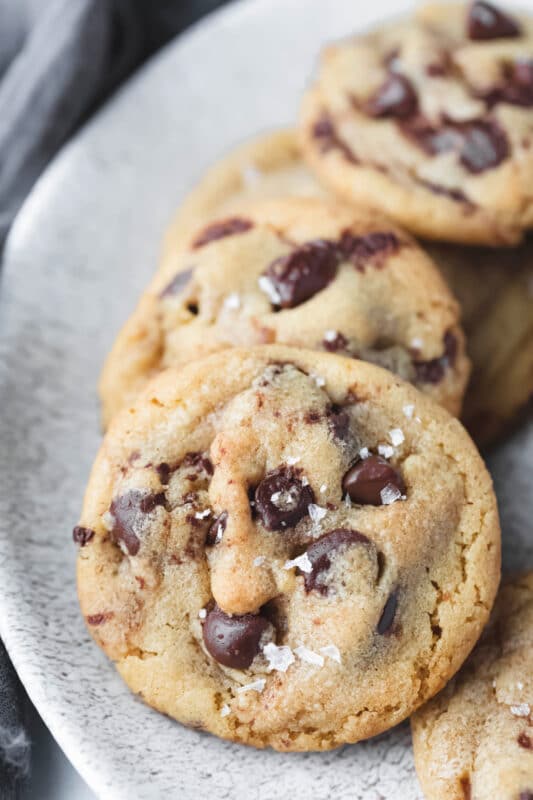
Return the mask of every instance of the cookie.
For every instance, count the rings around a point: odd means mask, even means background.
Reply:
[[[428,251],[460,304],[462,323],[467,335],[467,349],[473,368],[464,403],[462,419],[479,446],[489,445],[513,428],[521,418],[529,412],[533,386],[533,241],[514,248],[485,248],[424,242],[420,245]],[[191,228],[205,223],[209,218],[233,213],[243,201],[250,202],[266,196],[326,196],[325,191],[304,166],[295,133],[288,129],[264,135],[240,147],[210,170],[180,208],[167,236],[163,269],[172,274],[174,253],[186,242]],[[254,175],[253,183],[248,177]]]
[[[112,660],[131,689],[152,706],[184,723],[242,743],[285,750],[323,750],[377,734],[402,720],[446,683],[464,661],[487,619],[499,578],[500,546],[497,508],[489,476],[478,452],[460,423],[426,396],[385,369],[337,355],[278,346],[233,348],[155,377],[133,406],[117,416],[107,433],[92,472],[75,540],[79,542],[78,581],[81,608],[91,634]]]
[[[498,596],[490,624],[473,653],[461,671],[445,690],[412,717],[412,726],[416,767],[426,800],[531,800],[533,796],[533,572],[503,586]]]
[[[516,248],[508,249],[470,248],[435,244],[427,248],[461,305],[463,326],[467,336],[467,348],[473,367],[471,379],[466,393],[462,418],[478,445],[487,445],[494,442],[531,412],[531,399],[533,395],[533,240]]]
[[[405,233],[380,216],[317,199],[294,198],[266,201],[229,216],[212,220],[190,234],[186,248],[173,253],[172,270],[167,259],[117,340],[105,364],[100,385],[105,422],[122,406],[131,402],[148,379],[162,368],[181,365],[227,347],[279,343],[313,348],[357,357],[385,366],[422,389],[455,414],[459,411],[469,372],[457,304],[429,257]]]
[[[323,53],[318,79],[304,99],[301,116],[301,139],[307,162],[330,188],[347,199],[380,209],[417,236],[469,244],[498,245],[516,244],[533,224],[533,20],[527,16],[499,11],[486,2],[470,4],[439,4],[422,7],[412,18],[384,26],[371,33],[334,43]]]

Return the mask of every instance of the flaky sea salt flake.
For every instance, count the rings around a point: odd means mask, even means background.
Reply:
[[[319,648],[320,652],[325,656],[335,661],[340,664],[341,662],[341,658],[339,649],[335,645],[332,644]]]
[[[402,430],[400,428],[396,428],[389,431],[389,435],[392,445],[396,447],[400,446],[405,440],[405,437]]]
[[[229,310],[236,310],[240,308],[241,304],[241,300],[239,294],[235,292],[233,292],[226,297],[224,301],[224,307]]]
[[[303,661],[313,665],[322,667],[324,664],[324,657],[313,651],[303,645],[299,645],[301,646],[296,647],[294,651],[297,656]]]
[[[240,694],[249,691],[255,691],[259,693],[263,691],[266,684],[266,679],[262,678],[245,685],[238,687],[236,691]]]
[[[391,445],[383,444],[379,444],[378,447],[378,454],[387,459],[392,457],[394,454],[394,449]]]
[[[220,716],[224,718],[224,717],[228,716],[231,712],[229,705],[225,704],[222,708],[220,712]]]
[[[513,715],[517,717],[527,717],[530,715],[531,711],[530,705],[526,703],[519,704],[510,706],[510,710]]]
[[[101,518],[103,524],[107,531],[112,531],[114,527],[115,523],[115,518],[110,511],[106,511]]]
[[[198,613],[198,617],[203,620],[206,619],[207,613],[206,609],[204,608],[202,608]]]
[[[194,515],[195,519],[201,520],[205,519],[211,515],[211,509],[206,509],[200,512],[196,512]]]
[[[327,509],[311,502],[308,507],[308,512],[311,519],[313,523],[317,524],[325,517],[327,513]]]
[[[296,464],[301,460],[301,456],[288,456],[286,460],[287,465],[292,466]]]
[[[274,305],[280,304],[281,298],[275,286],[269,277],[265,275],[263,275],[258,278],[258,284],[260,289],[268,296],[270,300]]]
[[[413,418],[414,410],[414,404],[407,404],[403,406],[403,412],[405,417],[409,419]]]
[[[403,498],[400,490],[396,487],[391,484],[387,484],[380,492],[381,501],[383,505],[389,505]]]
[[[259,556],[253,559],[253,566],[258,567],[262,566],[265,562],[265,560],[266,560],[264,556]]]
[[[269,671],[275,670],[282,672],[286,672],[288,668],[295,660],[295,658],[291,648],[285,645],[278,646],[273,643],[268,643],[263,649],[263,653],[268,661],[268,665]]]
[[[370,454],[369,449],[368,447],[362,447],[359,451],[359,457],[364,460],[368,458]]]
[[[313,569],[312,564],[306,552],[294,559],[286,561],[283,568],[286,570],[289,570],[296,567],[302,572],[307,573],[311,573]]]

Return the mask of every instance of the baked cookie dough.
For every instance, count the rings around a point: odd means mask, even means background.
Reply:
[[[529,800],[533,797],[533,572],[503,586],[499,593],[489,626],[462,670],[440,694],[413,716],[412,725],[416,766],[425,797],[429,800]]]
[[[467,351],[473,366],[470,382],[466,393],[462,417],[464,423],[479,446],[493,443],[531,412],[533,393],[533,242],[530,238],[525,244],[512,249],[467,248],[458,246],[434,245],[426,247],[461,305],[462,322],[467,338]]]
[[[331,45],[323,53],[318,79],[306,95],[301,114],[301,142],[309,165],[330,188],[346,199],[379,209],[418,236],[452,242],[492,245],[516,244],[533,224],[533,19],[520,13],[501,11],[485,2],[469,4],[438,4],[423,6],[410,18]]]
[[[398,723],[444,686],[466,658],[487,620],[499,581],[500,537],[496,504],[489,475],[476,449],[460,423],[422,393],[382,368],[336,355],[275,345],[250,350],[233,348],[155,377],[133,406],[115,417],[93,468],[75,540],[79,542],[78,579],[80,606],[90,631],[132,690],[149,704],[184,723],[242,743],[285,750],[323,750],[372,736]]]
[[[103,370],[100,386],[105,423],[123,406],[131,402],[150,377],[164,367],[181,365],[227,347],[279,343],[319,349],[359,358],[382,365],[416,385],[454,413],[459,412],[469,372],[458,306],[431,260],[410,237],[381,216],[318,199],[292,198],[251,205],[233,215],[212,220],[189,234],[188,246],[173,254],[171,270],[167,259],[116,341]]]

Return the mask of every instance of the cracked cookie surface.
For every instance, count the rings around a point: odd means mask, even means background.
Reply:
[[[380,216],[319,199],[295,197],[262,202],[206,223],[189,234],[187,245],[167,256],[130,320],[119,335],[103,370],[100,386],[105,421],[133,399],[148,379],[164,367],[181,365],[224,348],[274,343],[313,348],[359,358],[384,366],[419,387],[452,412],[458,414],[469,373],[463,334],[459,324],[459,308],[431,260],[409,236]]]
[[[413,716],[412,725],[416,767],[426,799],[434,800],[529,800],[533,795],[533,572],[502,585],[488,626],[476,648],[460,672],[442,692]]]
[[[305,157],[323,181],[345,198],[380,209],[417,235],[449,241],[492,245],[516,243],[533,224],[533,22],[528,16],[500,11],[485,2],[470,4],[435,4],[421,7],[412,18],[333,44],[324,51],[317,80],[304,99],[301,117],[301,135]]]
[[[423,394],[382,368],[332,354],[267,345],[253,350],[230,349],[180,369],[163,372],[149,384],[134,406],[118,415],[109,429],[93,469],[75,539],[79,543],[78,578],[80,604],[91,634],[114,662],[131,689],[151,705],[184,723],[242,743],[288,750],[326,749],[374,735],[401,721],[445,684],[469,653],[488,617],[498,583],[500,551],[498,515],[490,478],[472,442],[458,422]]]

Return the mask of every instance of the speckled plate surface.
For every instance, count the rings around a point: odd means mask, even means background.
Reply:
[[[75,550],[69,533],[78,516],[86,478],[100,439],[95,383],[103,357],[155,265],[162,231],[178,202],[209,162],[248,135],[291,121],[321,43],[408,7],[410,2],[379,0],[366,4],[342,0],[242,0],[204,21],[151,62],[62,153],[38,184],[19,217],[8,244],[0,305],[0,632],[31,697],[64,750],[100,798],[241,798],[263,800],[280,797],[349,800],[419,800],[420,793],[414,773],[407,725],[372,741],[324,754],[281,755],[233,745],[183,727],[150,710],[130,695],[110,664],[91,642],[78,612],[74,575]],[[529,427],[491,455],[490,461],[501,503],[506,568],[533,565],[531,469],[533,465],[533,430]]]

